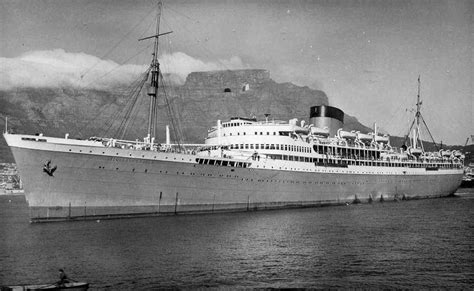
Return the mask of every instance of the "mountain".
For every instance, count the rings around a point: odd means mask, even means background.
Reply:
[[[295,118],[308,121],[310,106],[330,104],[324,91],[298,86],[291,83],[277,83],[270,78],[270,73],[265,70],[235,70],[227,71],[196,72],[189,74],[184,84],[180,86],[166,86],[159,97],[159,111],[157,135],[160,141],[164,141],[165,125],[174,123],[182,129],[183,143],[202,143],[208,128],[214,125],[218,119],[223,120],[235,116],[264,118],[264,114],[269,113],[270,119],[285,120]],[[146,135],[148,96],[142,92],[136,100],[138,111],[130,111],[130,106],[135,100],[129,93],[135,91],[134,87],[119,87],[112,90],[101,90],[66,88],[19,88],[8,91],[0,91],[0,126],[4,128],[5,121],[4,116],[8,116],[8,127],[10,131],[29,134],[42,133],[48,136],[63,136],[68,132],[72,138],[86,139],[91,136],[120,137],[118,130],[120,126],[129,128],[123,138],[132,140],[141,139]],[[355,117],[345,115],[345,129],[369,132],[371,129],[359,123]],[[13,158],[3,138],[0,138],[0,162],[13,162]],[[129,113],[131,117],[128,124],[122,123],[123,117]],[[167,108],[166,103],[170,104],[171,112]],[[172,123],[169,116],[175,116]]]

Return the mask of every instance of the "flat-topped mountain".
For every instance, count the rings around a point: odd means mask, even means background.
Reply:
[[[230,70],[226,71],[194,72],[188,75],[185,83],[180,86],[170,86],[160,93],[159,99],[158,136],[159,141],[164,141],[165,125],[180,125],[185,143],[203,143],[208,128],[216,124],[217,119],[226,120],[234,116],[265,118],[264,114],[271,114],[270,119],[283,120],[294,118],[309,121],[309,107],[329,104],[326,94],[322,91],[287,83],[277,83],[271,79],[269,71],[263,70]],[[122,87],[111,90],[100,90],[69,88],[19,88],[8,91],[0,91],[0,108],[2,117],[8,116],[9,129],[19,133],[41,133],[52,136],[64,136],[67,132],[72,137],[85,139],[91,136],[119,137],[117,130],[128,110],[133,88]],[[134,140],[143,138],[146,134],[148,96],[143,91],[137,99],[138,111],[132,111],[124,138]],[[345,128],[366,131],[371,130],[361,124],[355,118],[345,115]],[[13,163],[13,159],[2,137],[0,144],[0,161]],[[0,118],[0,125],[4,129],[5,119]],[[166,108],[165,103],[171,104],[171,112]],[[169,118],[174,115],[173,123]]]

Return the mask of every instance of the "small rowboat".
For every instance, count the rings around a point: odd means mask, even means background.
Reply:
[[[65,290],[72,291],[70,290],[79,291],[83,291],[88,290],[90,284],[83,282],[73,282],[69,283],[65,283],[60,285],[56,284],[38,284],[28,285],[6,286],[0,286],[0,291],[28,291],[49,290],[53,290],[57,291],[61,290]]]

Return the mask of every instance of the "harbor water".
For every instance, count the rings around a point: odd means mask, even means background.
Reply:
[[[457,197],[330,207],[200,215],[183,215],[129,219],[29,224],[27,205],[23,196],[0,196],[0,285],[17,284],[50,283],[58,280],[58,269],[63,268],[71,279],[89,282],[92,290],[144,290],[166,288],[281,288],[285,287],[344,288],[399,288],[404,289],[435,288],[474,289],[474,189],[459,189]]]

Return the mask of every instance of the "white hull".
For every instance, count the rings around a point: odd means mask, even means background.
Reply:
[[[26,201],[30,204],[31,221],[56,220],[149,215],[193,212],[241,211],[259,209],[330,205],[369,201],[439,197],[452,195],[461,184],[463,169],[442,169],[429,171],[424,168],[357,166],[350,165],[344,168],[317,166],[313,163],[268,160],[252,161],[249,168],[197,164],[197,155],[148,151],[141,151],[98,146],[88,141],[63,140],[61,144],[49,137],[47,143],[22,139],[22,135],[4,134],[12,151],[24,184]],[[51,177],[43,169],[48,160],[57,168]]]

